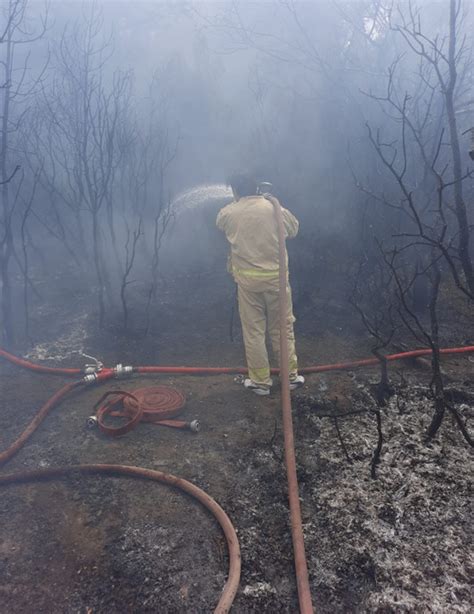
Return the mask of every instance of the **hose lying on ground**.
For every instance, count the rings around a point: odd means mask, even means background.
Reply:
[[[223,509],[218,505],[216,501],[199,488],[188,481],[170,474],[163,473],[159,471],[130,466],[102,464],[89,464],[87,465],[75,465],[48,469],[24,471],[0,476],[0,486],[43,480],[50,480],[77,473],[122,476],[145,479],[164,483],[181,490],[200,502],[214,517],[221,527],[226,539],[229,553],[229,568],[228,577],[214,614],[225,614],[229,611],[236,594],[239,585],[241,564],[240,557],[240,550],[236,532],[229,518]]]
[[[87,421],[88,426],[98,426],[101,432],[110,436],[120,436],[129,432],[142,421],[161,426],[183,429],[188,429],[197,433],[200,429],[199,421],[195,420],[190,422],[174,418],[182,412],[186,401],[185,396],[178,390],[165,386],[150,386],[136,389],[131,392],[124,390],[114,390],[106,392],[94,406],[95,415],[90,416]],[[117,426],[106,424],[106,415],[128,419],[125,423]]]
[[[51,410],[55,407],[73,390],[89,383],[101,383],[118,376],[124,371],[121,365],[114,369],[106,368],[95,374],[89,374],[82,379],[65,385],[50,398],[40,409],[21,435],[5,450],[0,453],[0,465],[5,464],[13,455],[17,453],[31,436]],[[151,366],[131,368],[126,373],[152,374],[165,373],[200,375],[231,374],[248,372],[243,368],[218,368]],[[38,372],[60,375],[76,375],[84,373],[81,369],[66,369],[40,366],[20,358],[0,348],[0,356],[19,366]],[[373,366],[379,364],[378,358],[371,358],[356,361],[307,367],[300,369],[300,373],[317,373],[340,370],[349,370],[365,366]],[[58,477],[66,474],[72,468],[66,467],[60,467],[55,469],[33,472],[27,472],[29,477],[24,477],[23,482],[27,479],[39,479],[43,476]],[[385,356],[388,361],[392,361],[421,356],[429,356],[432,350],[422,349]],[[470,353],[474,351],[474,345],[456,348],[446,348],[439,351],[442,355]],[[24,472],[0,478],[0,483],[13,483],[27,474]],[[309,595],[309,605],[305,604],[306,612],[312,612],[312,607]],[[100,467],[100,465],[84,465],[84,472],[89,467]],[[147,472],[147,469],[135,468],[127,468]],[[216,612],[223,613],[225,609],[217,609]],[[282,384],[287,380],[283,376]],[[272,373],[279,373],[275,368]],[[286,339],[286,335],[282,335],[282,339]],[[300,583],[297,584],[300,591]]]
[[[236,594],[240,578],[240,550],[235,530],[229,518],[218,504],[202,490],[181,478],[144,468],[115,465],[104,465],[88,464],[90,465],[67,466],[41,470],[26,471],[0,476],[0,485],[45,479],[54,479],[78,471],[85,473],[103,473],[145,478],[166,483],[181,489],[200,501],[216,518],[223,530],[227,541],[229,552],[229,576],[218,604],[215,610],[215,614],[224,614],[229,611]],[[4,464],[21,449],[50,411],[59,404],[73,390],[85,384],[86,380],[80,380],[65,385],[50,398],[40,409],[22,434],[5,450],[0,455],[0,465]],[[114,376],[113,370],[108,370],[107,377],[102,377],[101,382]]]
[[[75,382],[69,383],[60,388],[53,396],[44,403],[29,424],[16,440],[5,450],[0,453],[0,466],[4,464],[9,460],[24,446],[26,442],[33,434],[41,423],[52,409],[58,405],[70,392],[84,384],[84,382],[80,380]]]
[[[211,367],[163,366],[143,366],[133,367],[133,373],[144,374],[176,374],[199,375],[240,374],[247,374],[247,369],[243,367]],[[299,369],[299,373],[306,374],[327,372],[331,371],[352,370],[357,368],[374,366],[380,364],[379,358],[368,358],[359,360],[304,367]],[[58,375],[80,375],[85,372],[81,369],[68,369],[42,366],[20,358],[1,348],[0,349],[0,356],[12,363],[33,371]],[[383,357],[389,362],[402,360],[425,356],[431,356],[432,349],[419,349],[387,355]],[[440,355],[447,355],[474,353],[474,346],[463,346],[451,348],[440,348]],[[280,369],[272,368],[272,374],[279,374]],[[114,372],[104,378],[114,377]],[[103,369],[103,372],[114,371],[110,369]]]
[[[62,368],[50,367],[39,365],[18,357],[5,350],[0,347],[0,355],[12,363],[18,366],[32,370],[37,372],[58,375],[80,375],[84,372],[82,369],[72,368]]]

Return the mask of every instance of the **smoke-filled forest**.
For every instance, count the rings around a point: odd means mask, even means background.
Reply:
[[[0,4],[0,489],[0,612],[98,614],[168,612],[466,613],[472,611],[472,467],[474,384],[474,7],[470,0],[225,0],[220,2],[191,0],[3,0]],[[254,384],[249,356],[249,333],[237,268],[229,275],[236,242],[215,225],[220,209],[239,199],[234,177],[251,178],[256,202],[274,206],[277,230],[283,205],[299,222],[298,234],[287,243],[300,382],[285,375],[286,333],[275,341],[266,313],[273,381],[271,388]],[[280,327],[285,332],[283,297],[286,271],[279,275]],[[279,268],[285,268],[284,235],[279,236]]]

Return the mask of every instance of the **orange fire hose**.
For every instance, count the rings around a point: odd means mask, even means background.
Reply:
[[[158,425],[176,428],[188,428],[196,432],[199,430],[199,422],[195,420],[191,422],[172,419],[181,412],[185,404],[185,396],[178,390],[165,386],[152,386],[135,389],[133,393],[123,390],[114,390],[106,392],[97,402],[94,407],[95,415],[88,418],[88,423],[92,426],[97,425],[100,431],[109,436],[120,436],[129,432],[142,421]],[[127,422],[119,426],[112,426],[105,423],[106,416],[127,418]]]
[[[214,614],[227,614],[230,609],[239,585],[241,564],[239,543],[235,530],[229,518],[222,508],[208,495],[196,486],[182,478],[145,468],[117,465],[88,464],[86,465],[66,466],[42,470],[24,471],[0,476],[0,485],[4,485],[46,479],[55,479],[74,472],[91,473],[103,473],[111,475],[125,475],[153,480],[168,484],[184,491],[196,499],[213,514],[223,531],[227,541],[229,556],[229,570],[228,577]],[[86,383],[83,379],[65,385],[58,391],[42,406],[33,419],[20,436],[5,450],[0,455],[0,465],[4,464],[21,449],[50,411],[59,404],[70,392]],[[104,381],[114,376],[114,371],[108,368],[99,380]],[[179,405],[184,399],[179,394],[175,404]]]
[[[82,369],[49,367],[36,364],[16,356],[5,350],[0,347],[0,355],[12,363],[18,366],[32,370],[37,372],[58,375],[80,375],[83,373]]]
[[[71,392],[75,389],[92,382],[101,383],[119,375],[119,369],[104,368],[94,376],[89,375],[80,380],[65,385],[58,391],[43,405],[22,434],[5,450],[0,453],[0,465],[4,464],[21,449],[50,411],[55,407]],[[295,549],[295,560],[299,595],[302,593],[301,612],[312,612],[311,595],[306,591],[307,581],[307,572],[302,539],[302,533],[296,524],[294,528],[292,515],[292,534],[298,548],[298,559],[296,560],[296,545]],[[246,373],[246,369],[240,367],[212,368],[160,366],[135,367],[128,372],[144,374],[168,373],[197,375],[231,373]],[[75,469],[71,467],[58,467],[60,468],[30,472],[21,472],[0,477],[0,484],[38,479],[59,477]],[[68,375],[76,375],[84,373],[81,369],[66,369],[40,366],[18,357],[0,348],[0,356],[17,365],[37,372]],[[314,366],[300,369],[300,373],[316,373],[329,371],[353,369],[365,366],[373,366],[379,364],[378,358],[371,358],[356,361]],[[293,442],[293,431],[291,421],[291,406],[288,412],[289,389],[286,383],[288,378],[282,377],[283,417],[284,425],[290,423],[290,433],[285,427],[285,455],[287,449]],[[420,349],[386,356],[386,360],[392,361],[421,356],[431,356],[431,349]],[[441,355],[458,354],[474,353],[474,345],[454,348],[444,348],[440,350]],[[233,572],[232,587],[235,583],[235,578],[240,568],[240,558],[230,563]],[[119,466],[84,465],[82,471],[102,471],[100,467],[117,467]],[[150,470],[128,466],[126,472],[139,474]],[[289,452],[289,461],[290,471],[295,475],[294,453]],[[289,494],[299,507],[296,484],[296,494],[294,486],[289,490]],[[220,614],[228,611],[221,604],[224,593],[216,611]],[[287,293],[282,293],[283,301],[282,314]],[[281,342],[286,343],[286,335],[281,335]],[[231,601],[229,596],[225,607],[229,608]],[[235,547],[231,558],[236,559]],[[231,584],[230,574],[226,589]],[[287,356],[287,352],[282,351],[281,356]],[[112,473],[113,469],[108,469],[104,472]],[[117,469],[117,474],[123,472]],[[304,570],[301,576],[301,566]],[[227,596],[231,595],[228,589]],[[279,370],[271,370],[275,373]]]
[[[166,386],[153,386],[151,387],[139,388],[133,391],[133,395],[143,410],[143,421],[153,423],[172,418],[181,412],[185,404],[185,397],[180,391]],[[136,404],[133,398],[129,397],[124,399],[124,409],[132,412]]]
[[[200,367],[178,366],[139,366],[133,368],[133,373],[146,374],[176,374],[199,375],[240,374],[247,374],[248,370],[244,367]],[[380,364],[379,358],[371,358],[319,365],[312,365],[298,369],[299,374],[307,374],[349,370],[365,367],[375,366]],[[389,362],[397,361],[426,356],[431,356],[433,350],[426,348],[387,355],[383,358]],[[449,348],[440,348],[440,355],[450,355],[474,353],[474,345]],[[280,374],[280,369],[276,368],[272,368],[271,373],[275,375]],[[8,356],[5,357],[10,360]]]
[[[126,434],[136,426],[143,418],[143,409],[135,396],[130,392],[119,390],[113,390],[105,393],[94,406],[96,412],[96,416],[95,420],[100,431],[109,436],[120,436]],[[120,426],[110,426],[105,423],[105,418],[109,415],[119,416],[128,418],[127,422]],[[126,412],[118,411],[117,406],[123,409],[124,399],[131,398],[136,400],[132,410]]]
[[[4,464],[9,460],[22,448],[51,410],[59,404],[69,393],[83,384],[82,380],[70,383],[69,383],[60,388],[40,409],[19,437],[5,450],[0,453],[0,466]]]
[[[0,486],[42,480],[50,480],[77,473],[88,474],[114,475],[145,479],[164,483],[183,491],[199,501],[215,518],[221,527],[226,539],[229,553],[229,567],[228,578],[217,606],[214,610],[215,614],[226,614],[230,609],[239,585],[241,564],[239,542],[234,528],[228,516],[218,503],[202,490],[188,481],[170,474],[144,468],[120,465],[98,464],[89,464],[85,465],[76,465],[40,470],[24,471],[0,476]]]
[[[133,373],[144,374],[172,374],[195,375],[247,374],[248,370],[244,367],[199,367],[159,365],[161,366],[141,366],[133,367]],[[35,372],[57,375],[83,375],[85,370],[77,368],[64,368],[46,367],[20,358],[0,347],[0,356],[12,363]],[[334,371],[352,370],[357,368],[375,366],[381,363],[376,357],[358,360],[303,367],[299,369],[299,373],[304,374],[320,373]],[[397,361],[426,356],[431,356],[433,350],[426,348],[387,355],[383,358],[389,362]],[[440,355],[450,355],[474,353],[474,345],[449,348],[440,348]],[[115,376],[113,369],[105,368],[98,373],[98,382]],[[281,371],[276,368],[272,368],[270,373],[278,375]]]
[[[305,551],[296,467],[291,398],[290,393],[287,325],[288,319],[288,277],[286,251],[286,235],[281,207],[277,199],[269,197],[273,205],[278,228],[279,246],[279,313],[280,335],[280,374],[282,413],[284,440],[285,459],[287,474],[291,528],[299,604],[301,614],[311,614],[313,610]]]

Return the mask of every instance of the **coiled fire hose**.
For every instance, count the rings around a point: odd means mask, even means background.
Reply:
[[[51,410],[57,406],[73,391],[89,384],[102,383],[115,377],[120,377],[125,370],[127,374],[135,373],[142,374],[180,374],[197,375],[244,374],[248,371],[242,367],[198,367],[164,366],[124,367],[118,365],[114,368],[104,368],[94,373],[88,372],[85,376],[83,369],[76,368],[68,369],[42,366],[16,356],[0,347],[0,355],[11,363],[35,372],[56,375],[78,376],[83,375],[82,379],[74,381],[63,386],[49,399],[44,403],[19,437],[6,449],[0,453],[0,466],[5,464],[22,448]],[[56,479],[76,470],[86,473],[113,473],[147,477],[161,481],[151,475],[161,474],[167,477],[161,480],[173,485],[193,495],[190,491],[180,487],[186,480],[143,468],[112,465],[81,465],[77,466],[22,472],[0,476],[0,484],[8,484],[45,479]],[[230,563],[228,579],[215,613],[223,614],[229,610],[237,590],[240,576],[240,554],[236,537],[229,540],[231,532],[229,527],[226,534],[229,551]],[[299,373],[318,373],[332,371],[347,370],[378,365],[379,361],[376,357],[361,360],[312,366],[299,369]],[[431,355],[431,349],[419,349],[390,355],[384,358],[389,362]],[[440,354],[445,355],[474,353],[474,345],[454,348],[442,348]],[[271,373],[279,373],[279,369],[273,369]],[[213,513],[212,504],[208,508]],[[281,339],[287,339],[284,334]],[[192,487],[198,489],[187,482]]]
[[[228,516],[216,501],[196,486],[182,478],[145,468],[119,465],[88,464],[86,465],[66,466],[48,469],[18,472],[0,476],[0,486],[48,479],[56,479],[74,473],[120,475],[149,479],[170,485],[183,491],[199,501],[215,518],[223,530],[227,543],[229,555],[229,566],[228,577],[214,614],[228,614],[239,586],[241,568],[240,549],[236,532]],[[73,390],[87,383],[86,376],[81,380],[64,385],[44,404],[23,432],[7,449],[0,453],[0,467],[19,451],[51,410],[58,405]],[[169,417],[181,409],[184,404],[184,396],[180,393],[171,397],[167,394],[164,399],[173,403],[173,408],[161,409],[161,415]],[[13,358],[12,362],[28,368],[31,364],[0,349],[1,355]],[[143,415],[143,405],[140,407],[140,394],[137,396],[121,391],[121,397],[126,396],[139,404],[138,414]],[[153,407],[151,421],[156,417],[156,389],[151,400]],[[104,381],[113,377],[114,371],[110,368],[99,380]],[[71,369],[66,372],[75,374],[78,370]],[[144,398],[146,407],[147,396],[145,392]],[[164,401],[161,393],[160,400]]]
[[[174,419],[182,410],[185,404],[185,396],[178,390],[165,386],[155,386],[135,389],[133,393],[123,390],[114,390],[105,393],[94,406],[95,414],[88,418],[87,423],[90,427],[98,426],[99,430],[108,436],[118,436],[126,434],[142,421],[157,425],[190,430],[198,433],[201,425],[197,419],[190,422]],[[120,417],[129,419],[126,423],[119,426],[112,426],[105,423],[106,416]]]

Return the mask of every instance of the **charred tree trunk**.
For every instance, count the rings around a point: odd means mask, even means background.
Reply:
[[[432,365],[432,380],[431,384],[434,396],[434,405],[435,411],[431,422],[427,431],[427,436],[428,440],[432,439],[438,431],[443,421],[446,409],[446,400],[440,362],[439,331],[439,326],[437,312],[437,303],[441,278],[441,273],[438,264],[434,264],[433,271],[429,306],[431,333]]]
[[[0,272],[2,284],[2,335],[3,343],[8,347],[12,346],[14,342],[14,334],[12,314],[12,293],[9,270],[9,263],[11,252],[9,253],[8,247],[4,247],[1,254]]]
[[[10,262],[13,250],[12,214],[11,209],[7,166],[8,162],[9,140],[9,124],[12,70],[13,64],[11,34],[8,28],[6,42],[6,56],[4,64],[5,70],[4,74],[2,114],[2,127],[0,161],[0,168],[2,184],[1,192],[2,198],[2,235],[0,249],[0,271],[2,286],[1,302],[2,320],[2,338],[5,345],[10,346],[14,344],[14,327],[12,315],[12,292],[10,274]]]
[[[457,24],[457,13],[456,0],[450,0],[450,16],[449,53],[448,57],[449,67],[449,80],[445,91],[446,109],[448,121],[453,162],[454,196],[455,208],[459,229],[458,254],[470,293],[474,296],[474,271],[470,251],[470,229],[466,206],[463,195],[463,177],[461,161],[461,154],[456,119],[454,99],[457,76],[457,55],[456,46]]]
[[[117,244],[117,238],[115,230],[115,217],[113,207],[112,199],[110,194],[108,194],[107,197],[106,209],[108,230],[109,230],[111,241],[115,262],[119,268],[119,273],[122,278],[124,274],[124,270],[122,266],[121,260],[119,256],[119,252]]]
[[[136,255],[137,244],[142,234],[142,222],[140,218],[136,231],[133,232],[133,237],[131,237],[130,230],[127,225],[127,236],[125,248],[126,257],[124,270],[122,276],[120,295],[122,304],[123,316],[123,325],[125,332],[128,328],[129,312],[126,297],[126,292],[127,286],[131,283],[129,280],[129,276],[133,268]]]
[[[93,234],[93,244],[94,264],[98,287],[99,324],[99,328],[103,327],[105,316],[104,291],[104,281],[102,269],[100,242],[100,236],[98,216],[98,212],[94,211],[92,212]]]
[[[388,399],[389,399],[393,392],[389,382],[388,369],[388,363],[386,358],[378,349],[374,349],[373,353],[377,358],[379,362],[381,375],[380,381],[377,386],[376,393],[376,399],[378,407],[382,407],[386,405]]]

